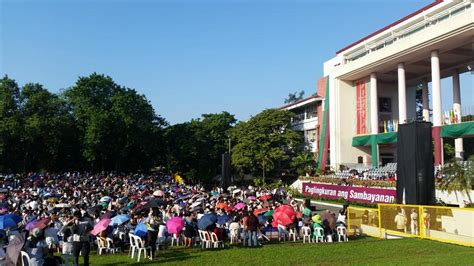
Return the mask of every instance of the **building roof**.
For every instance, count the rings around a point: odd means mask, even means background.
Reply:
[[[370,38],[390,28],[407,20],[426,10],[443,2],[443,0],[436,0],[432,3],[427,5],[428,6],[423,7],[404,17],[380,29],[374,32],[355,42],[337,51],[336,54],[338,54]]]
[[[280,109],[285,109],[294,106],[298,105],[306,101],[314,99],[317,101],[318,100],[322,101],[323,97],[321,97],[317,95],[314,95],[307,97],[298,101],[288,104],[285,105],[279,108]]]

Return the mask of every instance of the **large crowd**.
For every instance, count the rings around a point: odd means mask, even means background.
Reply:
[[[154,259],[159,251],[177,243],[186,246],[200,245],[204,248],[217,247],[219,243],[230,242],[255,247],[274,237],[278,240],[305,238],[331,240],[338,235],[336,228],[345,227],[346,208],[341,209],[338,215],[329,211],[315,212],[308,202],[300,202],[291,198],[283,187],[270,190],[250,186],[206,189],[198,184],[186,184],[180,179],[164,174],[146,175],[142,174],[124,175],[107,173],[97,174],[79,173],[45,174],[30,173],[22,175],[4,175],[0,177],[0,264],[16,265],[18,260],[29,259],[29,265],[59,265],[68,255],[76,266],[83,256],[84,265],[89,265],[90,248],[97,248],[99,252],[124,252],[128,250],[139,259],[141,255],[135,254],[140,248],[145,249],[145,258]]]

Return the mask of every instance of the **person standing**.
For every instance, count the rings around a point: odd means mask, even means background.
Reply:
[[[253,213],[252,211],[249,211],[248,214],[246,221],[247,227],[246,225],[248,237],[248,245],[251,247],[255,247],[259,245],[257,236],[257,232],[259,224],[258,219]]]
[[[415,209],[412,209],[412,211],[410,215],[411,234],[418,235],[418,214],[417,214]]]
[[[151,248],[151,257],[152,259],[155,255],[156,249],[156,244],[158,236],[159,227],[161,223],[161,219],[160,212],[157,208],[151,208],[150,214],[146,220],[147,232],[147,240],[148,244]]]
[[[79,265],[79,257],[81,253],[84,259],[84,266],[88,266],[89,264],[90,243],[90,239],[89,232],[93,229],[92,222],[92,218],[86,215],[84,217],[80,211],[75,211],[73,217],[74,215],[74,221],[72,226],[73,238],[73,254],[75,262],[75,265]]]

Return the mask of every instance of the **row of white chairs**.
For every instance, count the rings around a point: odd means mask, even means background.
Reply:
[[[325,236],[323,228],[315,228],[316,232],[316,238],[313,240],[311,236],[311,230],[309,226],[305,226],[301,228],[301,230],[303,243],[308,243],[315,242],[313,243],[324,242],[333,242],[332,235]],[[297,234],[294,229],[290,229],[287,233],[279,233],[279,241],[291,240],[295,243],[297,238]],[[347,233],[347,229],[343,226],[338,226],[336,229],[338,240],[338,242],[347,242],[348,240]]]
[[[213,232],[210,232],[202,230],[198,230],[199,236],[201,243],[201,248],[217,248],[224,247],[224,243],[223,241],[218,239],[217,235]]]

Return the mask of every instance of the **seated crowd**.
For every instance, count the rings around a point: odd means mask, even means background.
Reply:
[[[155,258],[159,250],[178,244],[188,247],[199,245],[204,248],[222,247],[227,240],[232,244],[240,243],[245,246],[256,247],[269,240],[301,239],[305,242],[333,241],[336,237],[340,240],[342,234],[345,241],[346,206],[337,215],[328,211],[314,212],[308,202],[300,203],[289,196],[283,188],[268,190],[251,187],[230,187],[225,190],[217,187],[207,192],[201,185],[188,185],[167,175],[133,175],[67,173],[59,175],[37,174],[3,176],[0,181],[0,265],[16,265],[18,260],[29,265],[59,265],[70,259],[74,265],[78,265],[79,257],[83,256],[85,265],[89,265],[90,248],[97,248],[98,254],[122,252],[128,251],[132,258]]]

